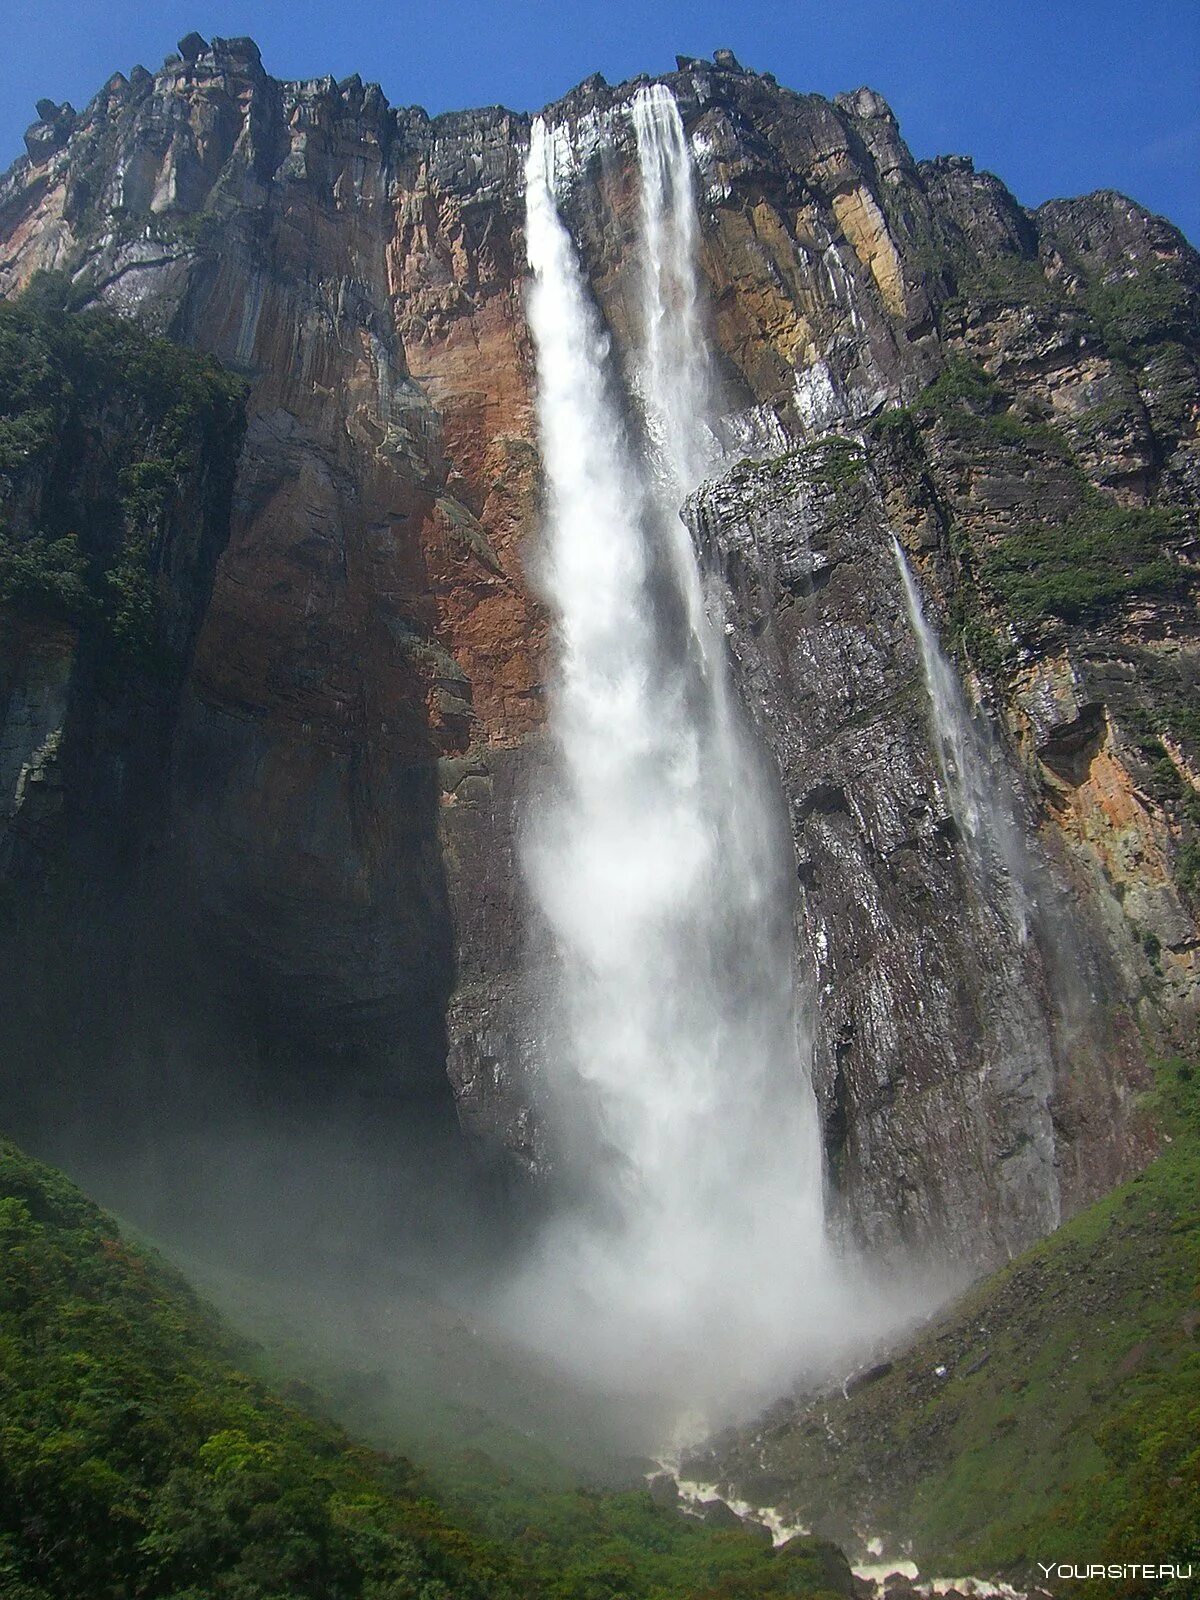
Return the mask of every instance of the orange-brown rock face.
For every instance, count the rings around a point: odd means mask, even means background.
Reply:
[[[354,82],[280,85],[264,76],[252,45],[236,41],[128,84],[115,79],[65,145],[48,150],[6,193],[3,287],[11,293],[41,267],[68,264],[95,284],[99,299],[212,352],[250,380],[249,425],[229,539],[196,650],[178,751],[172,885],[234,991],[249,981],[278,1020],[295,1013],[294,1050],[305,1056],[368,1054],[385,1078],[404,1067],[439,1073],[440,1027],[453,957],[441,855],[437,757],[516,745],[539,724],[545,625],[522,572],[537,494],[529,358],[521,308],[518,136],[504,117],[435,130],[418,112],[398,120],[375,90]]]

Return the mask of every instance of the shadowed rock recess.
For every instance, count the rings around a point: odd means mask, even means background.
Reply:
[[[327,1141],[360,1154],[352,1205],[421,1211],[386,1179],[405,1130],[448,1158],[467,1147],[516,1187],[545,1170],[530,920],[516,859],[520,798],[537,763],[549,639],[531,558],[539,501],[531,345],[524,314],[523,167],[531,119],[497,108],[437,116],[389,106],[376,84],[269,78],[251,41],[189,39],[186,55],[112,79],[82,113],[42,102],[23,156],[0,183],[0,338],[56,340],[97,307],[222,364],[173,369],[139,399],[116,401],[83,382],[48,406],[45,437],[0,436],[0,847],[6,1127],[88,1171],[145,1173],[154,1128],[216,1129],[250,1107],[302,1171],[314,1107]],[[1200,489],[1200,260],[1176,229],[1111,191],[1028,210],[962,156],[915,163],[884,100],[867,88],[827,101],[741,69],[726,54],[668,74],[698,166],[702,276],[737,461],[686,509],[722,599],[736,684],[783,783],[796,849],[796,942],[836,1217],[874,1248],[920,1245],[975,1269],[1006,1258],[1145,1162],[1151,1138],[1134,1108],[1148,1050],[1195,1044],[1200,838],[1195,509]],[[954,820],[891,536],[902,543],[1029,846],[1024,939]],[[580,155],[564,210],[619,353],[635,313],[637,184],[627,86],[591,78],[546,113]],[[115,550],[137,546],[145,626],[171,636],[170,668],[105,655]],[[95,592],[85,606],[28,579],[31,559],[61,576],[73,550]],[[212,1147],[178,1135],[159,1181],[184,1185]],[[163,419],[201,380],[215,389],[168,450]],[[164,462],[150,507],[129,498],[150,461]],[[311,1154],[314,1205],[333,1210],[317,1154]]]

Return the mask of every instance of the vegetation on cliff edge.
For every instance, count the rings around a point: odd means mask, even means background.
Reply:
[[[976,550],[968,537],[951,530],[962,581],[956,599],[956,635],[969,637],[969,654],[995,670],[1003,669],[1005,653],[994,628],[1004,622],[1026,630],[1048,621],[1096,622],[1139,596],[1183,596],[1195,579],[1191,569],[1179,560],[1174,548],[1182,531],[1179,512],[1167,508],[1118,505],[1088,480],[1061,428],[1024,412],[1007,392],[976,363],[960,356],[952,358],[911,407],[886,410],[871,424],[874,438],[908,474],[922,470],[925,434],[936,427],[978,459],[1036,486],[1026,499],[1040,514],[1025,513],[989,545]]]
[[[171,519],[202,518],[208,477],[222,482],[212,501],[228,496],[243,429],[244,386],[213,361],[144,332],[136,323],[98,310],[75,311],[73,286],[62,276],[40,273],[17,300],[0,303],[0,601],[15,610],[53,615],[90,631],[117,664],[163,665],[170,645],[158,605],[158,578]]]
[[[1016,620],[1028,621],[1051,615],[1071,622],[1099,613],[1136,595],[1182,593],[1190,579],[1186,569],[1168,553],[1167,542],[1175,530],[1175,516],[1163,508],[1130,508],[1101,503],[1094,497],[1062,523],[1034,523],[1006,537],[982,562],[983,575]]]

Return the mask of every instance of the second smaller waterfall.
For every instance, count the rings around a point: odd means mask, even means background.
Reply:
[[[926,616],[917,583],[898,540],[892,535],[892,547],[903,590],[908,617],[918,649],[929,704],[935,749],[951,810],[983,892],[999,901],[1021,942],[1027,937],[1035,897],[1031,862],[1014,813],[1015,797],[996,748],[972,717],[956,672],[946,657]]]

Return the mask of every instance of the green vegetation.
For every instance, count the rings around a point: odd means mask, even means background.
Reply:
[[[912,405],[888,408],[871,421],[871,435],[879,442],[901,447],[912,447],[919,438],[919,425],[938,419],[956,421],[960,416],[965,419],[962,425],[979,424],[1007,401],[996,383],[975,363],[961,357],[952,357],[935,380],[925,387]]]
[[[804,448],[801,453],[808,467],[813,483],[829,489],[836,495],[844,493],[862,481],[866,470],[866,457],[864,452],[854,441],[837,436],[830,436]]]
[[[1010,641],[995,627],[984,610],[969,559],[960,555],[960,581],[949,602],[950,648],[962,663],[972,668],[979,668],[995,677],[1001,676],[1009,669],[1013,653]]]
[[[888,452],[902,473],[928,482],[923,432],[939,421],[952,433],[987,432],[992,442],[1020,446],[1043,443],[1042,436],[1053,431],[1029,423],[1006,411],[1011,401],[990,376],[974,362],[955,357],[910,407],[889,408],[874,419],[870,428],[875,445]],[[960,527],[951,525],[949,542],[957,564],[958,582],[950,597],[950,648],[960,659],[995,676],[1007,669],[1011,648],[989,617],[975,572],[975,551]],[[1055,437],[1051,445],[1056,454],[1061,444]]]
[[[982,554],[961,537],[954,540],[961,578],[955,620],[955,636],[972,660],[994,671],[1003,671],[1006,653],[989,619],[988,592],[1007,618],[1020,625],[1055,618],[1070,622],[1099,618],[1135,595],[1182,595],[1192,579],[1170,546],[1177,529],[1177,514],[1162,508],[1128,508],[1114,505],[1087,480],[1058,428],[1017,412],[1010,396],[975,363],[955,357],[909,408],[890,409],[873,422],[876,443],[912,466],[920,465],[923,432],[937,425],[964,441],[1019,453],[1021,472],[1039,471],[1053,486],[1044,520],[1025,523]],[[1116,395],[1093,421],[1102,428],[1126,407],[1126,398]]]
[[[1140,352],[1146,380],[1145,399],[1156,431],[1166,441],[1182,439],[1191,428],[1196,380],[1196,357],[1179,343],[1165,341]]]
[[[939,1406],[960,1405],[959,1453],[945,1483],[926,1486],[918,1504],[930,1541],[951,1549],[972,1528],[965,1553],[1003,1567],[1035,1560],[1200,1560],[1200,1182],[1200,1099],[1193,1069],[1178,1061],[1164,1071],[1158,1106],[1169,1145],[1147,1173],[1099,1203],[1015,1264],[973,1309],[986,1318],[996,1294],[1022,1278],[1038,1282],[1041,1292],[1036,1322],[1020,1320],[992,1344],[992,1364],[973,1386],[965,1378],[948,1385]],[[1122,1593],[1171,1593],[1170,1588],[1134,1584]]]
[[[1159,1087],[1147,1109],[1162,1129],[1163,1152],[1142,1175],[1110,1194],[966,1295],[878,1379],[844,1400],[827,1400],[764,1449],[753,1446],[745,1486],[757,1471],[795,1483],[800,1510],[837,1527],[852,1513],[858,1526],[912,1540],[915,1558],[926,1572],[1025,1573],[1042,1562],[1200,1561],[1200,1075],[1184,1062],[1163,1067]],[[1183,1597],[1188,1587],[1131,1582],[1096,1589],[1108,1596]],[[1072,1582],[1064,1591],[1092,1598],[1088,1587]]]
[[[1198,306],[1188,288],[1162,267],[1139,270],[1135,275],[1093,284],[1087,291],[1086,304],[1111,352],[1127,360],[1140,347],[1167,341],[1196,339]]]
[[[801,444],[767,457],[743,458],[730,469],[729,478],[734,484],[752,481],[759,487],[773,479],[787,481],[795,468],[800,468],[813,485],[824,489],[836,496],[852,489],[866,478],[867,455],[856,441],[831,433],[810,443]]]
[[[1122,710],[1122,718],[1142,743],[1148,754],[1160,763],[1159,775],[1178,783],[1179,774],[1156,736],[1165,732],[1187,741],[1196,752],[1200,752],[1200,687],[1178,657],[1151,649],[1141,649],[1131,655],[1131,664],[1144,691],[1137,701]],[[1168,774],[1163,761],[1172,769]]]
[[[1057,429],[1017,410],[1014,400],[977,362],[955,355],[910,406],[889,408],[872,421],[871,432],[876,442],[910,454],[916,448],[921,427],[939,423],[954,438],[1034,448],[1059,458],[1069,457],[1069,448]]]
[[[994,624],[999,616],[1019,627],[1036,626],[1050,619],[1072,622],[1097,620],[1137,595],[1184,595],[1193,578],[1171,547],[1178,530],[1177,514],[1162,508],[1128,508],[1115,505],[1089,482],[1060,429],[1020,411],[1007,393],[979,365],[960,357],[952,359],[910,407],[891,409],[875,419],[871,429],[875,443],[890,454],[899,470],[910,476],[926,471],[925,442],[938,429],[976,451],[988,451],[1000,471],[1008,467],[1039,486],[1027,503],[1040,509],[1040,520],[1027,520],[982,551],[959,529],[951,527],[951,542],[959,569],[959,583],[951,605],[955,649],[991,673],[1003,674],[1011,653]],[[1096,429],[1106,428],[1129,407],[1129,396],[1118,393],[1089,418]]]
[[[955,356],[919,396],[912,409],[916,419],[926,423],[937,421],[954,437],[1016,447],[1026,451],[1035,446],[1040,453],[1066,460],[1071,453],[1059,430],[1018,410],[1012,396],[975,362]]]
[[[916,446],[918,438],[913,409],[906,406],[888,407],[870,421],[869,430],[872,438],[881,444],[888,444],[899,449],[908,449]]]
[[[990,412],[1006,401],[999,386],[981,367],[966,358],[952,357],[938,376],[927,386],[918,399],[916,410],[944,417],[957,408],[964,407],[980,412]]]
[[[493,1468],[473,1476],[461,1468],[456,1481],[443,1474],[452,1502],[464,1511],[472,1505],[488,1534],[518,1548],[538,1579],[538,1592],[553,1600],[670,1600],[772,1600],[803,1596],[832,1600],[851,1595],[851,1575],[845,1559],[834,1546],[816,1539],[795,1539],[776,1551],[742,1532],[710,1530],[654,1506],[646,1492],[602,1493],[586,1490],[531,1496],[522,1486],[497,1484]]]
[[[1184,840],[1174,850],[1173,873],[1176,884],[1188,896],[1200,896],[1200,796],[1173,759],[1161,739],[1144,731],[1139,743],[1139,754],[1149,769],[1150,781],[1148,787],[1166,811],[1175,827],[1182,830]],[[1144,718],[1143,727],[1170,728],[1169,712],[1165,718],[1160,704]],[[1193,704],[1188,707],[1194,719],[1198,710]],[[1194,739],[1194,727],[1188,733]]]
[[[17,301],[0,304],[0,601],[18,609],[52,614],[89,629],[115,664],[163,666],[169,653],[157,606],[157,573],[172,517],[204,515],[203,498],[218,484],[227,494],[238,454],[243,423],[243,386],[212,361],[145,334],[135,323],[100,312],[72,310],[77,297],[67,279],[42,273]]]
[[[1173,802],[1185,810],[1191,821],[1200,826],[1200,798],[1184,777],[1161,739],[1149,736],[1140,743],[1140,755],[1149,763],[1158,798]]]
[[[113,1222],[57,1175],[5,1143],[0,1146],[0,1442],[0,1591],[16,1600],[96,1600],[97,1596],[198,1597],[392,1597],[519,1596],[509,1561],[454,1528],[430,1505],[409,1464],[356,1449],[335,1430],[283,1406],[233,1366],[234,1346],[215,1319],[164,1265],[123,1243]]]
[[[537,1492],[475,1456],[444,1472],[451,1513],[433,1502],[430,1483],[404,1460],[356,1446],[336,1427],[287,1405],[243,1369],[255,1353],[236,1342],[187,1285],[155,1256],[124,1241],[115,1223],[57,1174],[0,1141],[0,1592],[14,1600],[95,1600],[101,1596],[164,1600],[627,1600],[758,1600],[849,1595],[849,1571],[833,1547],[804,1539],[776,1553],[745,1532],[711,1530],[654,1507],[647,1493]]]
[[[70,534],[51,541],[37,534],[21,540],[6,541],[0,525],[0,602],[22,610],[33,610],[80,622],[98,609],[97,598],[87,581],[87,563],[76,538]]]
[[[1039,523],[1010,535],[983,559],[982,574],[1017,620],[1034,621],[1052,615],[1069,621],[1095,615],[1132,596],[1147,593],[1172,594],[1182,592],[1188,580],[1186,572],[1165,547],[1176,526],[1172,514],[1164,509],[1125,508],[1103,503],[1096,497],[1061,524]]]
[[[1193,841],[1180,847],[1176,855],[1174,870],[1176,882],[1190,896],[1200,896],[1200,843]]]
[[[957,295],[947,309],[964,302],[1009,306],[1057,305],[1064,302],[1060,287],[1047,277],[1037,257],[1026,257],[1009,252],[989,257],[973,259],[963,264],[957,276]]]
[[[1138,397],[1126,374],[1123,378],[1121,389],[1073,419],[1073,425],[1078,434],[1086,438],[1094,439],[1128,423],[1135,413]]]
[[[1200,695],[1197,691],[1196,670],[1186,655],[1168,649],[1143,648],[1130,651],[1126,659],[1133,673],[1128,691],[1114,699],[1116,718],[1124,734],[1135,747],[1140,766],[1138,781],[1165,812],[1177,842],[1173,854],[1173,874],[1177,886],[1186,894],[1200,899],[1200,795],[1164,743],[1164,735],[1181,746],[1185,760],[1195,761],[1200,751]]]
[[[972,658],[999,670],[1004,658],[976,591],[976,578],[999,599],[1007,615],[1019,623],[1035,623],[1051,617],[1072,621],[1099,616],[1136,594],[1182,594],[1190,578],[1168,546],[1177,526],[1173,513],[1159,508],[1123,508],[1109,502],[1087,481],[1058,429],[1017,413],[1010,397],[975,363],[955,357],[909,408],[889,410],[874,422],[874,436],[881,445],[910,456],[919,450],[921,428],[939,424],[954,435],[1020,451],[1024,460],[1047,459],[1068,469],[1066,488],[1077,504],[1067,515],[1019,527],[980,559],[960,542],[956,547],[964,580],[956,631],[964,640],[970,632]],[[1117,410],[1125,403],[1118,397],[1110,403]],[[977,564],[977,576],[967,570]]]

